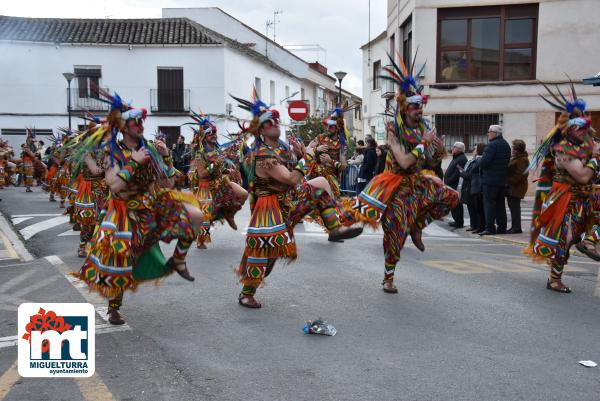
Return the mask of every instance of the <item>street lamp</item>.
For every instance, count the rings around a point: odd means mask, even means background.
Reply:
[[[347,73],[343,71],[337,71],[339,72],[335,72],[334,74],[339,81],[339,90],[338,101],[338,105],[341,105],[342,99],[342,82],[343,78],[347,75]]]
[[[296,91],[289,96],[281,100],[280,103],[281,104],[285,101],[295,96],[300,92],[298,91]]]
[[[68,125],[70,131],[71,129],[71,82],[74,77],[75,77],[75,73],[67,72],[62,74],[67,81],[68,83],[68,94],[67,98],[68,102]]]

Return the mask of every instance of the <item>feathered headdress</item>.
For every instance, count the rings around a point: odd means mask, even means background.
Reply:
[[[36,138],[36,131],[34,127],[26,127],[26,131],[27,137],[32,139],[35,140]]]
[[[278,110],[269,108],[269,106],[259,99],[256,92],[256,87],[253,87],[252,96],[251,100],[245,100],[234,96],[230,94],[231,97],[239,103],[237,106],[252,113],[253,118],[246,130],[256,136],[258,136],[260,127],[265,123],[269,121],[274,123],[279,121],[280,116]]]
[[[384,113],[393,118],[395,129],[402,144],[416,144],[421,141],[421,137],[416,131],[410,130],[401,130],[402,120],[407,110],[409,104],[415,104],[421,107],[427,103],[428,98],[422,94],[423,86],[419,84],[417,80],[425,67],[425,63],[421,66],[416,75],[414,74],[418,49],[417,49],[409,70],[406,66],[405,61],[398,54],[399,64],[396,63],[393,56],[387,53],[391,64],[383,68],[389,75],[381,75],[380,78],[391,81],[398,85],[398,91],[396,97],[396,105],[393,113]]]
[[[206,147],[206,137],[210,135],[217,135],[217,128],[214,121],[210,120],[211,119],[200,110],[199,114],[193,111],[190,111],[190,116],[193,121],[181,125],[189,125],[198,126],[198,128],[191,128],[194,133],[191,145],[193,150],[203,152]]]
[[[326,127],[328,128],[332,126],[337,126],[341,144],[345,147],[350,139],[350,135],[348,130],[345,124],[344,117],[344,113],[354,109],[358,106],[355,104],[348,106],[347,104],[342,107],[339,106],[335,108],[323,122]]]
[[[125,102],[115,91],[114,96],[107,91],[101,88],[95,88],[100,96],[98,100],[99,100],[110,105],[110,111],[107,117],[107,121],[111,128],[117,128],[118,130],[122,130],[126,121],[130,119],[135,119],[136,121],[145,120],[147,116],[147,110],[144,108],[137,109],[132,107],[131,102]]]
[[[418,83],[418,78],[421,74],[426,65],[424,63],[415,75],[416,58],[418,53],[418,48],[417,48],[409,70],[406,66],[404,59],[398,55],[399,63],[396,63],[393,56],[388,53],[390,64],[382,68],[389,75],[382,75],[378,78],[391,81],[398,85],[397,103],[400,107],[402,112],[405,112],[408,104],[416,104],[423,105],[427,103],[427,96],[422,95],[423,86]]]
[[[586,102],[582,99],[578,97],[573,83],[569,78],[570,82],[568,91],[566,95],[561,91],[558,85],[555,86],[557,93],[554,93],[544,82],[538,81],[545,88],[548,93],[546,96],[539,94],[540,97],[553,108],[561,113],[554,128],[549,133],[533,154],[530,164],[526,172],[535,170],[548,154],[553,145],[559,142],[562,136],[565,135],[569,127],[573,126],[577,126],[581,128],[589,128],[591,125],[591,119],[585,114],[586,108]],[[548,99],[548,95],[553,99]]]

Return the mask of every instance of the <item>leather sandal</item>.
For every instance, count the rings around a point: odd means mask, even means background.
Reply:
[[[115,325],[123,325],[125,322],[118,310],[113,308],[109,308],[107,314],[109,315],[109,319],[108,320],[110,324]]]
[[[232,215],[230,216],[225,216],[225,219],[229,225],[233,230],[237,230],[238,228],[238,227],[234,219],[234,216]]]
[[[571,293],[571,289],[563,284],[561,280],[552,282],[548,279],[546,289],[565,294],[570,293]]]
[[[360,235],[363,231],[363,227],[342,227],[344,228],[339,228],[329,233],[328,241],[333,242],[341,242],[346,239],[354,238]]]
[[[382,286],[383,291],[387,293],[394,294],[398,293],[398,289],[397,288],[392,281],[385,281],[381,284],[383,284],[383,288]]]
[[[600,255],[597,253],[595,244],[592,242],[588,240],[583,240],[575,245],[576,249],[593,260],[598,261],[600,261]]]
[[[172,256],[167,262],[167,266],[176,272],[183,278],[188,281],[193,282],[195,279],[190,273],[187,267],[186,261],[182,262],[175,262],[175,260]],[[183,266],[183,268],[179,268],[178,266]]]
[[[411,230],[410,234],[412,242],[419,251],[423,252],[425,251],[425,247],[422,241],[422,230],[418,229],[414,228],[416,229]]]
[[[254,297],[249,295],[240,294],[238,298],[238,302],[241,306],[252,309],[258,309],[262,307],[260,303],[256,301]]]

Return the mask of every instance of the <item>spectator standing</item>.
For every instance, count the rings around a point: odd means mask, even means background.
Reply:
[[[185,138],[181,135],[178,137],[177,144],[174,146],[172,154],[174,166],[177,170],[182,171],[184,167],[185,159],[184,160],[186,149]]]
[[[456,142],[452,148],[452,154],[453,158],[448,167],[444,176],[444,183],[457,191],[460,178],[460,172],[464,167],[468,160],[465,154],[465,145],[461,142]],[[454,221],[448,224],[452,227],[461,228],[464,226],[464,213],[463,204],[459,202],[458,206],[451,210],[451,214]]]
[[[521,207],[520,203],[527,193],[528,185],[528,174],[526,171],[529,165],[528,153],[526,151],[526,145],[524,141],[517,139],[512,142],[512,155],[507,170],[507,178],[506,182],[507,186],[507,202],[511,215],[511,229],[507,231],[510,234],[517,234],[522,233],[521,220]]]
[[[386,162],[387,154],[387,150],[385,146],[378,146],[376,149],[377,161],[374,175],[376,175],[380,174],[384,171]]]
[[[505,205],[505,189],[507,173],[507,169],[511,156],[511,150],[509,145],[502,135],[502,127],[499,125],[491,125],[488,130],[488,138],[489,142],[480,161],[483,174],[483,194],[486,228],[480,235],[506,234],[507,220]]]
[[[461,177],[464,181],[461,191],[461,202],[466,203],[470,218],[470,228],[466,230],[478,234],[485,230],[485,217],[483,203],[483,199],[482,176],[481,167],[479,162],[483,154],[486,144],[480,143],[475,146],[473,157],[461,172]]]
[[[362,164],[361,164],[357,180],[356,193],[359,194],[365,188],[367,184],[374,176],[377,163],[377,155],[376,151],[377,145],[375,141],[372,137],[366,137],[366,147],[363,153],[364,155]]]

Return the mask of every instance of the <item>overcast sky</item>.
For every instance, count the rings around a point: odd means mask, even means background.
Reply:
[[[61,0],[1,0],[0,5],[0,14],[13,16],[75,18],[154,18],[161,17],[161,7],[201,7],[216,6],[264,34],[266,20],[273,20],[273,11],[278,10],[284,11],[278,17],[279,22],[276,26],[276,39],[279,44],[317,44],[325,48],[327,52],[300,52],[295,54],[309,61],[319,61],[327,66],[330,74],[341,69],[349,73],[343,82],[343,87],[360,96],[362,87],[361,56],[360,46],[368,42],[369,35],[368,24],[368,0],[302,0],[288,1],[265,0],[259,1],[237,0]],[[375,37],[386,28],[386,0],[371,0],[371,38]],[[268,34],[272,39],[272,31]]]

